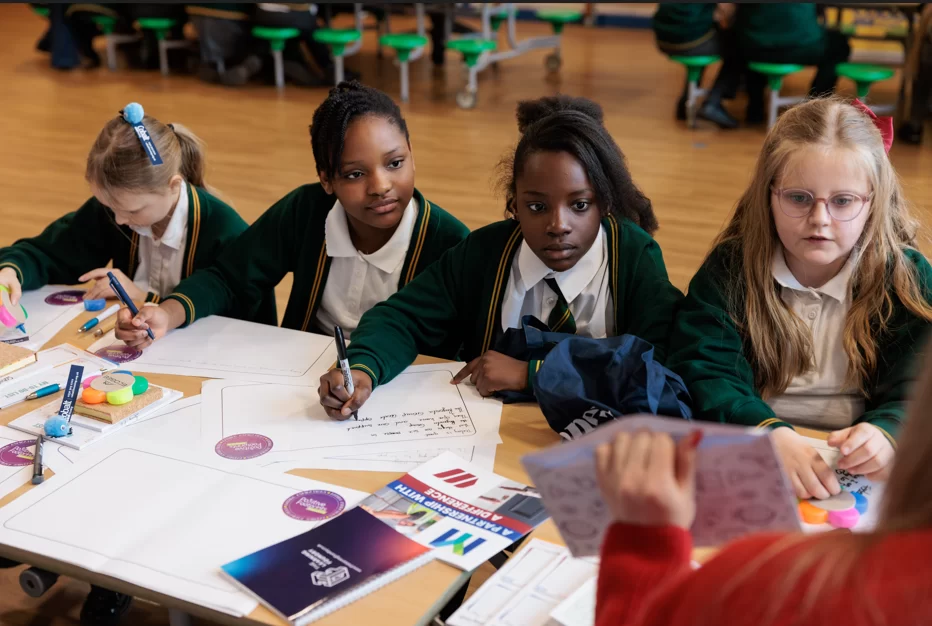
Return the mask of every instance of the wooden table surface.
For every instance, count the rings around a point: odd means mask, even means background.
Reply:
[[[400,624],[427,623],[467,579],[467,574],[445,563],[435,561],[316,623],[324,625],[375,623]],[[0,545],[0,555],[94,584],[99,584],[113,590],[154,601],[166,607],[180,609],[190,614],[226,624],[281,624],[285,623],[261,605],[247,617],[238,619],[210,609],[192,604],[37,554],[28,553]],[[528,478],[520,463],[520,458],[527,453],[559,442],[559,437],[550,429],[537,405],[505,405],[502,416],[500,432],[503,443],[497,446],[494,470],[513,481],[528,482]],[[290,473],[370,493],[377,490],[398,477],[396,473],[322,470],[294,470]],[[77,328],[95,314],[83,312],[42,349],[65,343],[86,349],[94,342],[94,337],[77,334]],[[145,374],[153,383],[182,391],[185,397],[200,394],[203,378],[156,374]],[[4,425],[35,408],[36,404],[25,402],[0,412],[0,424]],[[560,542],[559,535],[552,522],[548,521],[534,532],[534,536],[550,541]],[[0,500],[0,506],[7,504],[34,486],[26,485]],[[432,362],[430,358],[421,358],[417,362]],[[53,473],[47,469],[45,474],[50,477]],[[62,396],[61,392],[48,400]]]

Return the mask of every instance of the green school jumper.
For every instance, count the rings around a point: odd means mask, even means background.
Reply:
[[[488,351],[502,333],[501,310],[513,262],[523,240],[519,223],[513,220],[504,220],[476,230],[409,285],[365,314],[354,332],[347,355],[352,368],[366,372],[373,379],[373,386],[391,381],[422,352],[452,359],[454,354],[438,354],[440,346],[463,344],[463,358],[468,361]],[[654,344],[657,358],[662,360],[676,304],[683,296],[669,281],[660,248],[653,238],[632,222],[609,217],[602,222],[608,238],[609,282],[614,308],[615,332],[633,334]],[[539,367],[539,361],[529,364],[529,385]]]
[[[678,310],[670,344],[670,355],[667,365],[683,378],[692,397],[695,417],[703,420],[773,428],[792,425],[780,420],[761,396],[754,382],[754,362],[748,337],[738,329],[745,325],[744,304],[739,300],[736,307],[738,323],[728,313],[726,286],[733,277],[742,276],[743,264],[739,245],[727,242],[715,249],[691,281],[687,295]],[[910,313],[895,295],[891,294],[894,310],[886,332],[877,338],[880,350],[877,370],[865,386],[869,393],[865,401],[865,412],[854,423],[867,422],[881,429],[894,443],[904,417],[908,388],[913,379],[913,365],[930,324]],[[932,298],[932,267],[920,252],[906,249],[905,255],[919,277],[926,299]],[[743,284],[733,288],[738,295],[744,291]],[[774,289],[780,288],[774,280]]]
[[[700,45],[712,39],[716,34],[714,17],[715,3],[660,3],[652,19],[652,26],[655,34],[658,47],[667,54],[675,55],[680,51],[687,51]]]
[[[80,276],[93,269],[104,267],[110,262],[132,280],[139,265],[139,234],[127,226],[117,226],[111,210],[92,197],[78,211],[70,213],[50,224],[39,236],[20,240],[8,247],[0,249],[0,267],[11,267],[15,269],[24,290],[36,289],[47,284],[76,284]],[[183,279],[199,269],[210,266],[218,256],[222,248],[247,229],[247,224],[232,208],[203,189],[186,183],[188,198],[187,238],[182,271]],[[274,292],[269,288],[257,298],[264,313],[275,317]],[[159,302],[159,296],[150,291],[145,302]]]
[[[277,202],[226,249],[213,266],[184,280],[168,298],[178,301],[185,309],[185,324],[212,314],[226,315],[232,309],[244,311],[247,319],[275,324],[277,319],[260,318],[256,306],[262,293],[273,288],[290,272],[294,272],[294,282],[282,323],[285,328],[330,334],[315,326],[315,315],[321,302],[331,262],[326,249],[324,221],[337,200],[335,196],[327,194],[319,183],[300,186]],[[398,287],[404,286],[448,249],[466,237],[468,230],[463,224],[415,190],[418,213]]]

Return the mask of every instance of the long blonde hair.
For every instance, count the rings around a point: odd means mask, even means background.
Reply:
[[[750,340],[756,385],[765,399],[783,393],[795,376],[808,372],[814,362],[811,333],[799,317],[782,301],[772,276],[772,257],[781,245],[771,211],[771,187],[783,173],[791,154],[807,146],[848,149],[858,158],[871,183],[872,199],[865,228],[857,245],[859,251],[850,287],[853,300],[844,327],[843,344],[850,363],[845,384],[867,395],[866,381],[876,370],[878,359],[877,335],[884,332],[894,309],[894,294],[913,315],[932,322],[932,308],[921,292],[919,282],[903,253],[906,248],[915,249],[918,224],[911,216],[896,174],[884,150],[881,135],[868,116],[840,97],[810,100],[785,112],[767,135],[751,183],[738,202],[732,218],[714,244],[737,243],[743,258],[742,275],[733,277],[728,291],[732,317]]]
[[[817,613],[832,605],[825,601],[844,589],[860,604],[854,612],[863,615],[862,623],[877,626],[885,623],[882,610],[869,590],[870,581],[860,567],[869,552],[880,548],[885,540],[897,533],[932,529],[932,470],[928,460],[932,457],[932,420],[929,415],[932,405],[932,346],[926,346],[922,367],[908,400],[906,423],[899,438],[903,442],[896,455],[889,480],[886,485],[877,525],[874,531],[867,533],[841,531],[815,536],[795,532],[776,542],[750,561],[723,584],[717,597],[711,599],[697,617],[696,624],[718,624],[726,606],[726,598],[737,593],[749,593],[742,586],[759,571],[787,553],[793,553],[792,561],[770,585],[760,622],[761,626],[769,626],[790,611],[798,624],[811,624]],[[932,605],[927,593],[914,608],[917,616]],[[885,573],[875,570],[867,576],[882,577]],[[902,564],[890,563],[890,569],[899,569]],[[804,580],[807,584],[804,590],[799,589]]]
[[[85,176],[86,180],[108,194],[114,189],[147,192],[162,192],[167,188],[173,176],[179,174],[189,183],[195,186],[205,188],[206,159],[204,142],[188,129],[180,124],[167,125],[150,116],[144,116],[143,122],[163,161],[162,165],[152,166],[144,149],[131,126],[120,115],[109,121],[98,135],[88,155]]]

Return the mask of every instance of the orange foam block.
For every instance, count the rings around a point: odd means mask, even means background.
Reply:
[[[810,524],[823,524],[828,522],[829,512],[821,508],[815,506],[807,501],[799,501],[799,508],[800,514],[804,522]]]

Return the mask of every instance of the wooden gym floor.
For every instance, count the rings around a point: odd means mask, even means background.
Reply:
[[[461,63],[450,53],[445,69],[435,70],[426,57],[411,66],[411,103],[402,106],[410,128],[417,167],[417,188],[474,229],[503,217],[503,202],[493,191],[493,167],[518,137],[513,112],[516,101],[560,93],[592,97],[604,107],[607,126],[628,158],[635,180],[653,201],[661,226],[658,236],[672,281],[684,290],[748,180],[765,132],[761,127],[725,133],[706,125],[693,132],[673,120],[673,107],[682,87],[683,71],[657,52],[649,30],[589,29],[574,25],[565,30],[563,71],[549,78],[543,64],[546,51],[535,51],[500,64],[481,75],[478,108],[468,111],[458,109],[453,98],[466,79]],[[83,176],[86,153],[102,125],[128,102],[137,101],[163,122],[184,122],[208,143],[209,180],[249,223],[289,190],[316,179],[308,132],[311,115],[327,91],[289,86],[280,94],[271,86],[256,85],[238,89],[208,85],[191,76],[160,76],[158,72],[58,71],[50,68],[47,56],[33,49],[46,24],[24,5],[0,5],[0,219],[0,246],[39,232],[52,220],[79,207],[90,195]],[[87,586],[74,581],[60,582],[46,598],[33,601],[18,590],[18,569],[0,571],[0,625],[74,625]],[[890,155],[921,218],[928,223],[932,201],[932,150],[897,144]],[[389,58],[376,59],[373,32],[367,31],[363,51],[346,62],[348,67],[362,72],[363,80],[398,96],[398,71]],[[138,603],[127,623],[141,626],[167,623],[166,611]],[[885,103],[895,97],[893,80],[877,87],[872,99]],[[547,33],[550,27],[519,22],[519,37]],[[810,72],[789,80],[788,89],[801,94],[808,85]],[[276,291],[282,312],[291,283],[288,277]],[[395,30],[413,26],[402,19],[392,19]],[[853,86],[842,82],[839,91],[850,95]],[[744,114],[739,101],[731,109],[739,118]],[[932,247],[923,242],[923,251],[932,254]]]

